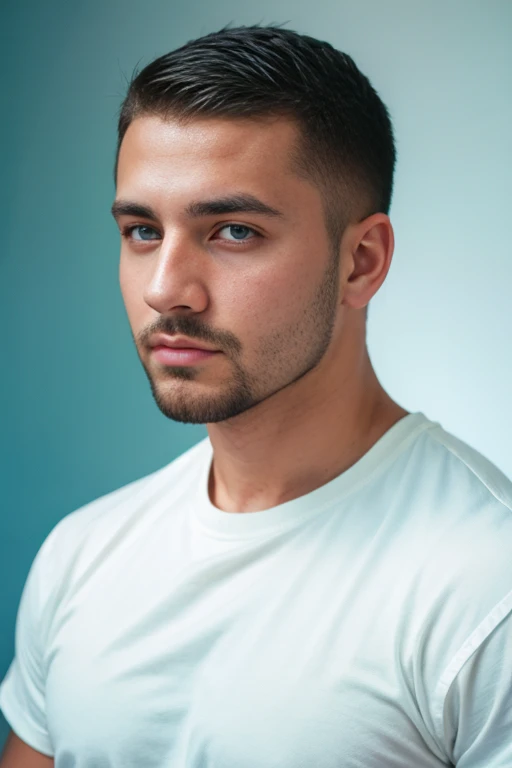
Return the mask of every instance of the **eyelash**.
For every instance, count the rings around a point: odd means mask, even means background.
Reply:
[[[226,222],[213,233],[215,234],[225,228],[232,226],[238,226],[248,230],[254,236],[247,240],[242,240],[238,241],[234,240],[227,240],[224,242],[235,243],[235,247],[239,247],[248,242],[250,242],[253,238],[262,237],[256,230],[248,226],[230,222]],[[121,235],[123,238],[132,242],[141,243],[145,243],[156,242],[152,240],[132,240],[131,236],[134,230],[141,228],[146,228],[157,232],[156,229],[148,225],[129,225],[121,229]]]

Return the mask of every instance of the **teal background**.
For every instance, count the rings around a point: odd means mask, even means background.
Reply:
[[[511,178],[512,4],[508,0],[404,2],[395,0],[250,2],[182,0],[59,2],[4,2],[1,19],[2,137],[2,236],[0,240],[0,305],[3,348],[1,386],[0,679],[4,676],[13,654],[16,610],[30,565],[45,536],[63,516],[93,499],[163,466],[206,434],[204,428],[168,422],[155,405],[135,351],[118,286],[118,232],[108,210],[115,194],[112,179],[117,111],[133,68],[191,39],[232,22],[236,24],[287,22],[290,28],[328,40],[353,56],[390,108],[397,136],[398,164],[391,215],[396,235],[395,259],[386,283],[371,304],[368,333],[371,357],[384,386],[406,409],[420,410],[483,452],[511,476],[512,387],[511,228]],[[0,745],[8,731],[4,720],[0,724]]]

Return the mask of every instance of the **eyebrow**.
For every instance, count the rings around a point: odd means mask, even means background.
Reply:
[[[185,214],[191,218],[237,213],[255,213],[270,217],[284,217],[283,213],[267,204],[250,194],[240,194],[203,201],[193,201],[185,207]],[[158,218],[155,212],[149,207],[127,200],[115,200],[110,211],[115,219],[123,215],[128,215],[156,220]]]

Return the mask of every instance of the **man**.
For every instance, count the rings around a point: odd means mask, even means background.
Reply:
[[[512,765],[511,694],[512,644],[512,484],[486,459],[420,413],[408,413],[382,389],[365,348],[366,307],[386,278],[393,251],[393,231],[388,217],[396,152],[387,108],[350,58],[325,43],[278,28],[248,27],[210,34],[154,61],[133,80],[120,114],[114,214],[122,235],[120,284],[136,346],[159,408],[171,420],[208,424],[209,438],[164,467],[73,512],[53,529],[38,553],[26,583],[18,615],[15,657],[1,688],[0,704],[13,729],[0,768],[100,768],[372,768],[504,768]]]

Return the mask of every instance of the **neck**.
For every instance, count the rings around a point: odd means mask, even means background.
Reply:
[[[308,493],[333,479],[358,461],[389,428],[408,413],[390,398],[379,383],[370,361],[365,343],[347,355],[327,356],[318,367],[294,383],[234,419],[207,425],[214,456],[209,489],[211,502],[220,509],[229,512],[248,512],[267,509]]]

